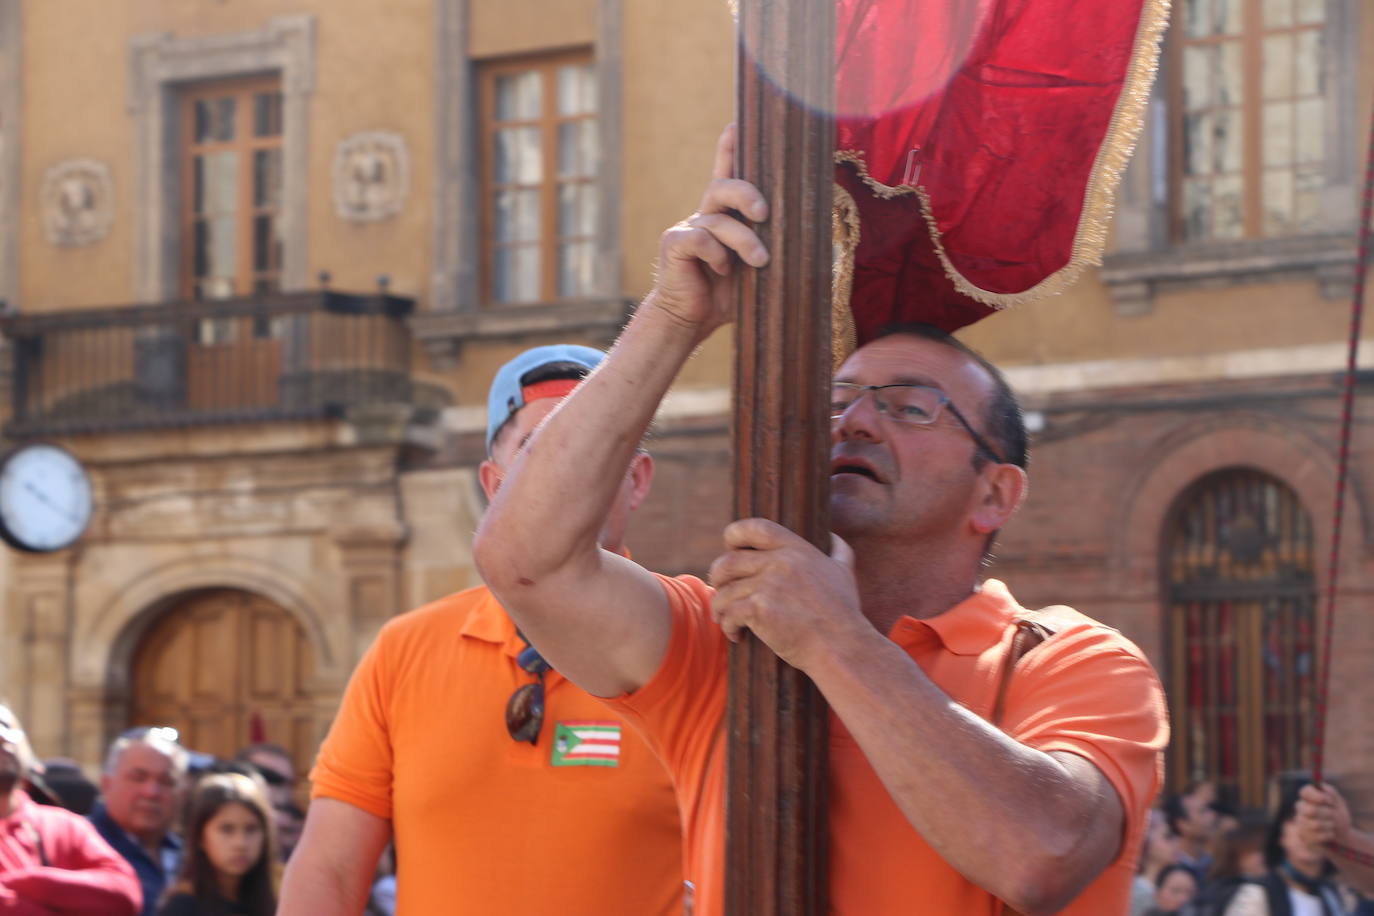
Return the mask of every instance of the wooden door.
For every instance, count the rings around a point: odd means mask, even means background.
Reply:
[[[229,758],[252,740],[252,723],[256,715],[264,727],[264,738],[291,750],[299,777],[310,763],[316,743],[313,718],[313,698],[308,688],[313,672],[313,653],[303,630],[285,610],[261,596],[239,590],[219,589],[195,593],[166,612],[146,633],[134,656],[129,725],[164,725],[177,728],[187,748]]]

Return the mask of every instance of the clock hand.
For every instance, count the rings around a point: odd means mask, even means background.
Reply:
[[[30,493],[39,501],[56,513],[64,517],[74,523],[79,523],[79,518],[65,511],[59,506],[45,493],[36,487],[30,481],[24,481],[24,488]]]

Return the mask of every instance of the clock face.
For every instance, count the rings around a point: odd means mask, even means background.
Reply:
[[[38,552],[59,550],[70,545],[84,532],[92,516],[93,502],[90,482],[82,466],[71,454],[56,446],[38,444],[19,448],[8,456],[0,467],[0,535],[19,549]]]

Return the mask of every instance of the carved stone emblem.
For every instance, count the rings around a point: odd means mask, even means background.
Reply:
[[[51,243],[63,246],[83,246],[99,241],[109,233],[113,219],[113,186],[110,169],[105,163],[89,159],[74,159],[61,162],[46,170],[41,191],[41,213],[46,236]]]
[[[389,132],[373,131],[355,134],[341,141],[336,151],[333,170],[333,194],[336,212],[344,219],[361,222],[381,220],[400,213],[408,190],[408,156],[404,140],[400,135]]]

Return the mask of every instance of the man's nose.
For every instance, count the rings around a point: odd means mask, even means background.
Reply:
[[[832,440],[837,441],[845,441],[858,438],[879,441],[882,437],[882,416],[878,409],[875,391],[862,391],[841,413],[838,417],[832,418]]]

